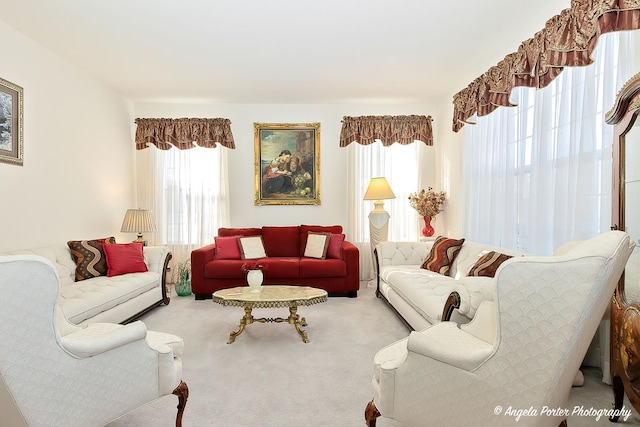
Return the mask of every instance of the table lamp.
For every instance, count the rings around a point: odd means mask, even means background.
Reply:
[[[133,232],[137,233],[137,239],[133,242],[141,242],[146,246],[147,242],[143,237],[143,232],[155,232],[157,229],[154,218],[150,210],[140,209],[128,209],[124,217],[121,228],[121,232]]]

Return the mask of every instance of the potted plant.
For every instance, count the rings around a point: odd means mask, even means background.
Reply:
[[[190,260],[186,260],[175,265],[175,269],[172,274],[172,278],[175,285],[175,289],[178,296],[186,296],[191,295],[191,265]]]

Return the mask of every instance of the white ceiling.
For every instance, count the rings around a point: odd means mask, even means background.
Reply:
[[[452,96],[542,28],[548,19],[570,5],[570,0],[468,0],[456,1],[409,0],[5,0],[0,0],[0,19],[103,81],[134,101],[233,103],[398,103],[421,102]]]

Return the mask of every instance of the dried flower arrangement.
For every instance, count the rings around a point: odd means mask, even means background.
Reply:
[[[442,206],[445,201],[446,192],[443,191],[439,192],[435,192],[430,186],[427,190],[423,189],[417,193],[411,193],[408,198],[411,206],[422,216],[425,217],[434,218],[438,213],[442,211]]]

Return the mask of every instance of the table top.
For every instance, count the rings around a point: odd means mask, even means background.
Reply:
[[[324,290],[307,286],[271,285],[262,286],[260,293],[250,293],[250,288],[246,286],[232,288],[219,290],[213,293],[213,302],[228,306],[257,307],[257,308],[272,307],[289,307],[306,306],[326,302],[328,298],[328,293]]]

